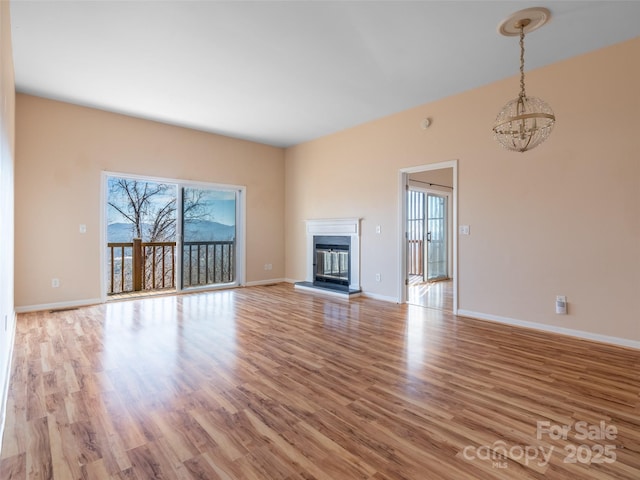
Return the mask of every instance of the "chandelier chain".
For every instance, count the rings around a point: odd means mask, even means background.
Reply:
[[[520,86],[521,90],[519,96],[521,99],[526,97],[525,91],[524,68],[524,25],[520,25]]]

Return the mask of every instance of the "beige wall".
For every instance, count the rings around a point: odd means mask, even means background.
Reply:
[[[471,225],[471,235],[459,237],[459,308],[467,314],[504,321],[529,322],[554,330],[567,329],[601,337],[616,337],[640,344],[640,118],[640,62],[629,60],[640,58],[640,38],[527,73],[527,93],[544,98],[554,108],[558,121],[550,140],[536,149],[523,154],[503,151],[493,139],[490,128],[500,107],[518,94],[517,77],[512,78],[293,147],[286,150],[286,277],[292,280],[305,279],[305,218],[362,217],[362,287],[365,292],[389,298],[400,298],[399,262],[398,173],[401,168],[458,159],[459,224]],[[554,300],[559,293],[568,297],[570,314],[561,317],[554,314]],[[420,129],[420,121],[427,116],[433,119],[430,129]],[[382,225],[382,234],[375,234],[375,225]],[[382,282],[375,282],[375,273],[381,273]]]
[[[247,283],[284,278],[284,153],[282,149],[167,125],[26,95],[19,94],[17,98],[16,121],[16,275],[15,306],[23,309],[52,304],[78,303],[101,299],[100,266],[101,172],[106,171],[166,178],[246,186]],[[60,288],[51,288],[51,278],[60,278]],[[79,234],[79,224],[87,224],[87,234]],[[273,271],[264,271],[265,263],[273,264]]]
[[[12,54],[9,3],[2,1],[0,5],[0,390],[0,438],[1,438],[5,420],[6,395],[9,381],[9,371],[15,326],[14,295],[14,222],[14,144],[15,90]]]
[[[408,180],[415,183],[415,186],[425,188],[434,188],[436,189],[444,187],[454,187],[453,176],[453,167],[445,168],[431,170],[427,170],[419,172],[413,172],[408,175]],[[444,190],[449,191],[450,189],[445,188]]]

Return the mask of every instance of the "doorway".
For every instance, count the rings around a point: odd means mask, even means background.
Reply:
[[[243,205],[244,187],[213,184],[198,184],[191,182],[108,173],[103,174],[103,202],[105,217],[103,224],[103,294],[105,300],[202,288],[227,287],[239,285],[243,279],[244,251]]]
[[[400,298],[402,303],[406,303],[453,312],[457,311],[457,243],[455,235],[457,220],[456,216],[457,202],[457,161],[452,161],[400,170],[401,208],[401,277],[402,281]]]

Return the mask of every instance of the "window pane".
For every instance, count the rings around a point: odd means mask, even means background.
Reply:
[[[197,286],[232,283],[236,280],[235,256],[236,248],[236,191],[191,187],[184,187],[183,192],[183,288]]]

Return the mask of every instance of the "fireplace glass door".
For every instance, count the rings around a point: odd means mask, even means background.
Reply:
[[[349,285],[349,251],[348,247],[333,245],[318,245],[316,248],[316,280],[341,285]]]

